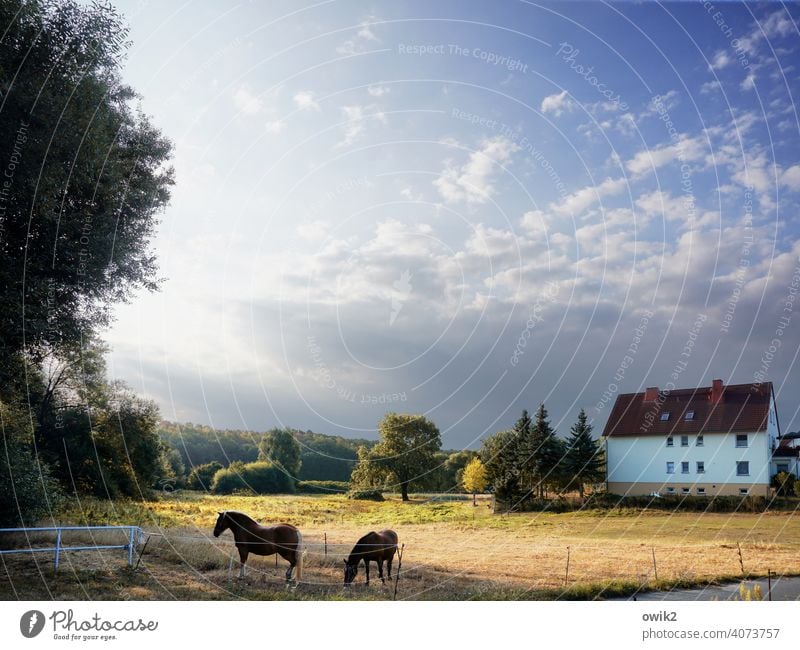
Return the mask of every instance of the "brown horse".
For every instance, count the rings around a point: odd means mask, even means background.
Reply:
[[[291,564],[286,572],[286,581],[291,582],[293,569],[297,567],[296,581],[300,581],[302,577],[303,556],[302,541],[302,535],[296,527],[288,524],[280,524],[272,526],[262,526],[245,514],[237,511],[220,511],[213,533],[216,538],[228,528],[233,532],[235,543],[240,555],[240,572],[239,577],[243,579],[245,572],[245,564],[250,553],[267,556],[277,553]]]
[[[345,586],[351,584],[357,575],[359,563],[363,560],[366,573],[366,584],[369,585],[369,563],[373,561],[378,564],[379,577],[384,584],[383,567],[384,561],[388,561],[388,576],[391,581],[391,571],[393,558],[397,550],[398,536],[393,530],[383,530],[377,533],[370,532],[358,540],[349,557],[345,559],[344,582]]]

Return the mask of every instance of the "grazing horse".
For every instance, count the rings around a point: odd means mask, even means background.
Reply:
[[[366,572],[366,584],[369,585],[369,563],[374,560],[378,565],[379,578],[385,583],[383,572],[383,562],[388,560],[388,576],[391,581],[391,571],[393,558],[397,550],[398,536],[393,530],[384,530],[377,533],[372,531],[359,539],[350,554],[349,558],[345,559],[344,582],[345,586],[351,584],[357,575],[359,563],[363,560]]]
[[[250,553],[267,556],[277,553],[291,564],[286,572],[286,579],[287,583],[291,581],[294,568],[297,567],[296,581],[300,581],[302,577],[303,556],[302,541],[302,535],[296,527],[288,524],[280,524],[272,526],[262,526],[245,514],[237,511],[224,511],[218,513],[218,517],[213,533],[216,538],[228,528],[233,532],[235,543],[240,555],[240,570],[239,577],[243,579],[245,572],[245,564]]]

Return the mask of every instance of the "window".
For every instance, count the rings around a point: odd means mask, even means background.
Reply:
[[[697,473],[700,474],[705,473],[705,470],[704,461],[697,461],[696,466]]]
[[[684,419],[687,420],[694,420],[695,411],[687,411],[685,414]]]
[[[742,496],[747,496],[748,494],[748,489],[746,488],[740,488],[739,491],[739,495]]]
[[[777,465],[777,472],[788,472],[789,470],[789,465],[784,463],[782,463]]]
[[[737,476],[749,476],[749,461],[737,461],[736,464]]]
[[[674,445],[674,440],[672,436],[668,436],[666,440],[666,446],[669,447],[673,447]]]
[[[747,434],[736,434],[736,448],[744,448],[748,447],[748,438]]]
[[[689,437],[686,435],[682,435],[681,438],[681,447],[688,447],[689,445]]]
[[[676,493],[675,492],[675,488],[673,487],[667,487],[666,489],[667,493],[672,494]]]
[[[681,472],[685,474],[688,474],[690,470],[690,466],[689,468],[690,463],[687,461],[682,461],[681,464]]]
[[[666,411],[661,413],[660,418],[661,421],[668,421],[670,416],[670,412]]]
[[[696,446],[704,446],[704,437],[701,433],[701,435],[698,435],[696,439]]]
[[[697,494],[702,496],[706,494],[706,492],[705,488],[697,488]]]
[[[690,494],[690,489],[691,488],[685,487],[681,490],[683,494]]]
[[[669,474],[673,474],[675,470],[675,463],[673,462],[666,462],[666,472]]]

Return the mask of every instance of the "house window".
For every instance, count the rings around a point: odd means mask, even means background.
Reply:
[[[675,470],[675,463],[673,462],[668,462],[670,461],[666,462],[666,472],[669,474],[673,474]]]
[[[697,473],[700,474],[705,473],[705,470],[704,461],[697,461],[696,466]]]
[[[697,488],[697,494],[701,496],[706,494],[706,492],[705,488],[699,487],[701,488]]]
[[[666,440],[666,446],[669,447],[673,447],[674,445],[674,440],[672,436],[668,436]]]
[[[681,438],[681,447],[688,447],[689,445],[689,437],[686,435],[682,435]]]
[[[667,493],[672,494],[676,493],[675,492],[675,488],[673,487],[667,487],[666,489]]]
[[[687,411],[685,414],[685,420],[694,420],[695,411]]]
[[[696,439],[696,446],[704,446],[704,436],[702,435],[698,435]]]
[[[748,488],[740,488],[739,491],[739,495],[742,496],[747,496],[748,494]]]
[[[670,412],[666,411],[661,413],[660,418],[661,421],[668,421],[670,416]]]
[[[736,434],[736,448],[744,448],[748,447],[748,438],[747,434]]]
[[[736,464],[737,476],[749,476],[749,461],[737,461]]]
[[[682,461],[681,464],[681,469],[682,473],[687,474],[688,474],[690,470],[689,466],[691,464],[687,461]]]
[[[788,472],[789,470],[789,465],[784,463],[782,463],[777,465],[777,472]]]
[[[691,488],[685,487],[681,490],[683,494],[690,494],[690,489]]]

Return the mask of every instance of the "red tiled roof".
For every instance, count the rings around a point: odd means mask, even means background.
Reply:
[[[713,387],[704,387],[693,389],[681,389],[658,393],[654,400],[645,400],[646,393],[621,394],[617,398],[603,432],[603,436],[671,435],[687,433],[716,433],[740,431],[761,431],[766,429],[772,391],[772,382],[757,384],[744,384],[720,386],[719,401],[715,404],[713,400]],[[661,412],[670,412],[669,419],[665,421],[660,420]],[[685,414],[689,411],[694,411],[693,420],[685,420]],[[656,391],[647,391],[648,396],[653,396]]]

